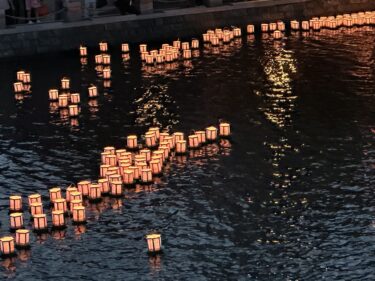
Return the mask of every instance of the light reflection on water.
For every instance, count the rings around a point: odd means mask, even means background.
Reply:
[[[374,200],[373,191],[375,154],[373,146],[375,122],[373,112],[374,104],[374,29],[355,29],[299,33],[275,42],[267,35],[246,37],[213,49],[205,45],[190,60],[168,65],[164,68],[141,65],[135,53],[120,60],[121,54],[112,52],[112,79],[103,81],[101,69],[96,67],[91,56],[83,62],[75,55],[50,55],[59,67],[52,68],[41,60],[26,59],[7,63],[9,67],[0,70],[0,93],[8,93],[0,96],[0,170],[1,235],[8,233],[7,197],[11,194],[40,192],[47,197],[49,187],[57,184],[63,187],[84,178],[97,179],[99,152],[106,145],[124,146],[126,134],[143,133],[148,126],[156,124],[168,130],[188,132],[217,122],[218,117],[232,121],[234,134],[230,141],[224,139],[183,156],[175,156],[166,167],[166,173],[154,185],[140,186],[127,190],[124,198],[107,198],[96,204],[85,202],[88,213],[88,224],[42,235],[31,235],[33,249],[1,262],[3,277],[21,279],[58,277],[75,278],[145,280],[157,279],[202,280],[218,279],[255,280],[315,280],[319,278],[347,280],[372,280],[374,273]],[[71,77],[73,91],[81,92],[81,115],[77,118],[69,118],[64,110],[47,100],[47,89],[56,86],[63,75]],[[20,65],[33,73],[31,94],[14,96],[7,85]],[[164,254],[151,258],[146,254],[144,236],[149,230],[162,228]],[[88,99],[86,90],[91,83],[98,85],[99,98]]]

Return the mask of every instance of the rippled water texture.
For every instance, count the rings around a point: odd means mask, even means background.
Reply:
[[[88,205],[88,224],[84,227],[69,226],[66,231],[39,236],[32,234],[32,250],[20,252],[17,258],[2,260],[0,270],[2,278],[14,278],[18,280],[74,280],[153,280],[375,280],[375,151],[374,147],[375,125],[375,28],[355,29],[291,35],[281,41],[264,38],[244,37],[229,46],[212,49],[202,47],[192,62],[180,62],[165,68],[142,67],[134,52],[130,61],[123,63],[119,52],[112,53],[112,87],[104,90],[102,79],[97,77],[92,55],[84,67],[76,53],[68,53],[3,61],[0,70],[0,173],[1,235],[8,234],[8,196],[17,193],[25,195],[40,191],[47,198],[48,188],[57,185],[65,188],[71,182],[98,177],[99,154],[104,145],[123,147],[126,134],[142,133],[153,123],[173,131],[203,128],[221,117],[231,121],[234,133],[230,144],[212,145],[185,158],[174,159],[156,185],[127,190],[123,199],[106,198],[100,205]],[[48,89],[59,85],[59,79],[64,75],[71,77],[73,89],[82,93],[82,112],[77,120],[71,120],[48,101]],[[30,69],[33,79],[32,94],[28,97],[12,94],[12,83],[19,68]],[[161,256],[149,257],[146,252],[145,234],[152,229],[161,229],[165,251]],[[91,82],[100,85],[100,98],[88,101],[86,89]]]

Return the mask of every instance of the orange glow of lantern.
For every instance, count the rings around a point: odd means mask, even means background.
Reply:
[[[103,164],[105,165],[100,165],[100,175],[101,177],[105,177],[107,175],[108,169],[109,167],[110,169],[110,165]]]
[[[145,168],[141,170],[141,182],[144,183],[151,183],[152,181],[152,173],[151,169],[147,168]]]
[[[101,199],[101,188],[100,184],[95,184],[91,183],[89,189],[89,200],[93,201],[97,201]]]
[[[176,141],[176,153],[178,154],[182,154],[186,153],[186,141],[184,140],[180,140]]]
[[[29,244],[30,236],[30,231],[27,229],[20,229],[16,230],[16,236],[15,241],[16,247],[23,248],[27,248],[31,245]]]
[[[51,200],[52,204],[56,199],[60,199],[62,198],[61,189],[58,187],[53,188],[49,189],[50,202]]]
[[[191,48],[194,49],[198,49],[199,47],[199,40],[197,39],[192,39],[191,44]]]
[[[22,82],[27,84],[30,83],[31,83],[31,74],[29,72],[25,72],[23,76],[22,77]]]
[[[315,32],[316,31],[320,30],[321,25],[320,27],[320,21],[318,20],[314,20],[310,22],[312,22],[312,28]]]
[[[43,214],[43,207],[42,203],[33,203],[31,204],[30,205],[30,210],[31,216],[40,215],[38,214]]]
[[[105,55],[102,55],[103,60],[103,64],[109,65],[111,62],[111,56],[107,54],[103,54]]]
[[[191,59],[192,55],[192,53],[190,49],[184,49],[183,52],[183,58],[186,59]]]
[[[133,174],[134,180],[138,180],[140,177],[140,171],[139,167],[134,166],[130,166],[127,168],[133,172]]]
[[[69,110],[69,116],[71,117],[75,117],[79,115],[79,106],[75,104],[71,105],[68,106]]]
[[[72,104],[76,104],[80,103],[80,94],[78,93],[72,93],[70,96],[70,100]]]
[[[28,202],[29,206],[33,203],[42,203],[42,199],[40,194],[32,194],[28,196]]]
[[[100,53],[99,55],[95,55],[95,63],[98,64],[102,64],[103,62],[103,57]]]
[[[106,155],[104,161],[105,159],[104,163],[111,166],[116,166],[117,162],[117,158],[116,155],[113,155],[109,154],[111,155]]]
[[[61,79],[61,88],[65,90],[71,89],[70,88],[70,79],[65,77]]]
[[[80,56],[87,56],[87,47],[83,46],[80,46],[79,50],[80,52]]]
[[[156,57],[156,63],[159,64],[164,63],[164,55],[162,54],[158,54]]]
[[[147,52],[147,45],[145,44],[140,44],[139,47],[140,53],[145,52]]]
[[[152,132],[154,132],[157,140],[159,139],[160,135],[160,129],[157,127],[152,127],[147,131]]]
[[[235,28],[234,27],[233,32],[234,37],[241,37],[242,34],[241,29],[242,28]]]
[[[162,167],[159,161],[157,160],[151,160],[150,162],[150,166],[152,174],[153,175],[160,175],[162,171]]]
[[[189,42],[182,42],[181,44],[181,48],[182,50],[186,50],[190,49],[190,45]]]
[[[278,21],[277,24],[277,29],[283,32],[285,31],[285,25],[283,21]]]
[[[24,91],[24,87],[22,82],[16,82],[12,85],[14,86],[14,91],[15,93],[19,93]]]
[[[100,187],[100,190],[102,194],[106,194],[110,192],[110,185],[108,179],[104,178],[102,178],[98,180],[98,183]]]
[[[154,57],[152,55],[148,54],[145,56],[145,60],[146,64],[153,64],[154,62]]]
[[[156,145],[156,137],[155,133],[151,132],[147,132],[145,135],[145,138],[146,146],[150,148],[154,148]]]
[[[255,26],[251,24],[247,25],[247,33],[250,34],[254,34],[255,32]]]
[[[49,100],[53,101],[58,100],[58,98],[59,94],[57,89],[50,89],[49,92]]]
[[[265,23],[262,23],[261,26],[261,31],[264,32],[268,32],[269,30],[269,25]]]
[[[194,149],[198,148],[199,146],[199,141],[198,136],[194,134],[195,135],[190,135],[188,136],[189,144],[189,148]]]
[[[77,199],[75,200],[71,200],[69,204],[69,207],[71,211],[76,207],[81,206],[82,206],[83,203],[81,199]]]
[[[277,29],[277,24],[275,23],[269,23],[269,31],[273,32],[274,31]]]
[[[123,53],[128,53],[130,51],[129,44],[125,43],[124,42],[121,46],[121,49]]]
[[[99,48],[101,52],[107,52],[108,50],[108,46],[107,42],[100,42],[99,44]]]
[[[62,94],[58,96],[58,104],[60,108],[64,108],[68,106],[68,100],[69,98],[67,94]]]
[[[47,219],[46,214],[37,214],[33,216],[34,224],[34,230],[37,231],[43,231],[47,230]]]
[[[219,128],[219,135],[222,137],[226,137],[230,136],[230,124],[228,123],[220,123]]]
[[[54,210],[59,211],[61,211],[65,213],[67,212],[67,204],[66,199],[62,198],[58,199],[55,199],[54,202]]]
[[[302,25],[301,26],[302,30],[307,31],[309,30],[310,26],[309,25],[309,21],[302,21]]]
[[[81,192],[79,191],[72,191],[70,194],[70,202],[74,200],[81,200],[81,202],[83,197]]]
[[[72,192],[76,192],[79,190],[75,187],[70,186],[70,188],[69,186],[66,190],[66,201],[69,202],[71,201],[71,194]]]
[[[110,195],[113,196],[122,196],[123,192],[123,190],[122,181],[112,181],[114,182],[110,182]]]
[[[11,213],[10,216],[10,228],[13,230],[19,229],[23,227],[24,224],[23,219],[23,213]]]
[[[25,71],[21,70],[17,72],[17,80],[19,81],[23,81],[23,77],[25,73]]]
[[[211,36],[210,40],[213,47],[214,46],[218,46],[219,44],[219,38],[216,36]]]
[[[184,140],[184,133],[182,132],[175,132],[174,134],[173,132],[174,141],[176,142],[180,140]]]
[[[209,42],[210,42],[210,35],[208,33],[204,33],[202,36],[203,38],[203,42],[206,42],[204,43]]]
[[[90,86],[88,89],[88,94],[90,98],[93,98],[98,96],[98,91],[96,86]]]
[[[86,216],[85,207],[83,206],[77,206],[72,209],[73,216],[73,222],[76,223],[85,223],[86,221]]]
[[[64,228],[66,227],[65,222],[64,211],[58,210],[54,210],[51,215],[52,219],[52,222],[53,228]]]
[[[119,149],[115,150],[115,153],[118,160],[121,159],[125,154],[126,156],[126,149]]]
[[[140,151],[140,155],[144,157],[145,161],[148,161],[146,162],[150,161],[151,157],[151,151],[148,149],[143,149],[141,150]]]
[[[91,183],[91,182],[87,180],[84,180],[77,183],[77,188],[80,193],[81,191],[82,196],[88,196],[89,192],[89,186]]]
[[[282,34],[280,30],[275,30],[273,33],[273,38],[276,39],[281,39],[282,38]]]
[[[295,30],[293,31],[299,30],[300,26],[299,22],[296,20],[294,20],[290,22],[291,30]]]
[[[127,138],[127,146],[128,148],[133,150],[137,148],[138,148],[137,136],[135,135],[129,135]]]
[[[115,182],[121,182],[122,180],[121,175],[116,173],[114,174],[112,174],[108,176],[108,179],[110,183]]]
[[[217,136],[217,128],[213,126],[209,126],[211,127],[206,128],[206,138],[208,141],[212,141],[216,140]]]
[[[132,185],[134,182],[134,174],[132,170],[127,169],[123,171],[123,181],[125,185]]]
[[[17,212],[22,211],[22,198],[23,197],[14,195],[9,197],[9,206],[10,212]]]
[[[165,138],[169,136],[169,134],[167,133],[163,133],[165,132],[159,134],[159,142],[163,142]]]
[[[175,42],[174,40],[172,44],[173,46],[174,47],[180,49],[181,47],[181,41],[179,40],[175,40]]]
[[[157,253],[161,251],[162,249],[161,235],[159,234],[150,234],[146,236],[147,243],[148,247],[148,252],[151,253]]]
[[[109,67],[105,67],[104,69],[103,67],[103,78],[106,79],[110,79],[111,77],[111,69]]]
[[[15,254],[15,249],[14,238],[10,236],[7,236],[0,238],[0,249],[1,253],[3,256],[7,256]]]

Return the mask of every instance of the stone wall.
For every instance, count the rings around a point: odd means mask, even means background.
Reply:
[[[367,10],[375,10],[375,0],[261,0],[257,1],[235,3],[231,5],[210,8],[200,7],[176,10],[144,15],[133,15],[99,18],[94,20],[68,23],[56,23],[27,26],[20,28],[0,30],[0,57],[6,57],[75,49],[82,43],[88,46],[97,46],[99,41],[105,40],[112,44],[120,44],[124,42],[135,43],[168,40],[179,38],[199,36],[206,30],[210,28],[235,25],[244,26],[249,23],[256,23],[281,19],[286,20],[308,18],[314,16],[332,15],[343,13]]]

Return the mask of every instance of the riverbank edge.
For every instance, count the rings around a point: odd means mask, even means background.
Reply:
[[[239,26],[244,27],[248,24],[273,21],[309,18],[315,16],[323,16],[370,10],[375,10],[375,1],[371,0],[260,0],[249,2],[239,2],[217,7],[206,7],[202,6],[142,15],[113,16],[75,22],[59,22],[22,26],[0,30],[0,58],[22,56],[77,49],[79,45],[83,43],[89,47],[96,47],[101,40],[107,41],[111,45],[119,45],[124,42],[133,43],[156,41],[171,41],[172,39],[198,37],[208,29],[217,27],[232,26]]]

